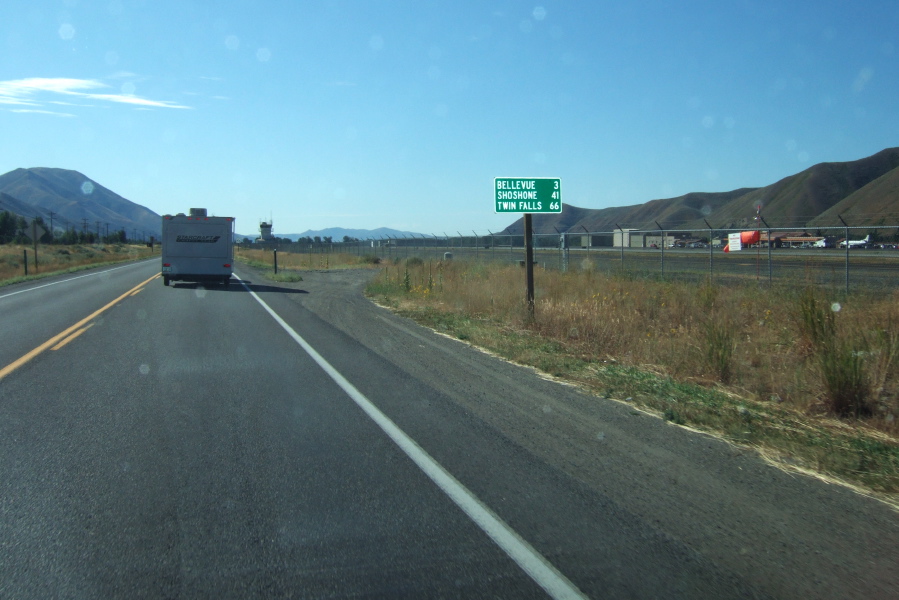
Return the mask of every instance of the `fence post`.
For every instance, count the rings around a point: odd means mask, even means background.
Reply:
[[[664,279],[664,264],[665,266],[664,257],[665,235],[665,231],[656,220],[656,224],[659,229],[661,233],[661,275]]]
[[[621,260],[620,267],[623,274],[624,268],[624,232],[622,227],[618,224],[618,228],[621,234],[620,240],[621,246]]]
[[[569,259],[567,239],[567,233],[559,233],[559,244],[560,248],[559,259],[559,270],[564,273],[568,271],[568,263]]]
[[[845,245],[846,249],[845,262],[845,293],[848,298],[850,287],[850,247],[849,240],[849,229],[847,226],[846,228]]]
[[[845,255],[845,293],[848,298],[850,288],[849,279],[849,271],[850,259],[849,252],[850,248],[849,239],[849,226],[840,214],[838,217],[845,227],[845,232],[844,243],[846,252]]]
[[[26,277],[28,274],[28,267],[27,250],[23,249],[24,265],[24,273]]]

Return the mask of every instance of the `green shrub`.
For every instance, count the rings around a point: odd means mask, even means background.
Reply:
[[[835,340],[830,343],[821,346],[818,352],[818,356],[829,409],[841,417],[853,416],[857,418],[861,416],[868,416],[872,413],[869,401],[870,387],[864,361],[865,352],[854,350],[851,345],[842,341]]]
[[[840,337],[837,332],[836,313],[838,305],[827,306],[816,298],[815,291],[808,287],[800,296],[798,303],[799,317],[798,322],[802,334],[810,345],[819,365],[828,409],[840,417],[857,417],[870,415],[872,411],[869,400],[871,387],[864,359],[866,353],[854,347],[852,340]]]
[[[732,359],[735,343],[735,335],[733,327],[726,319],[709,319],[705,327],[706,347],[706,360],[708,365],[722,383],[729,383],[732,376]]]
[[[710,311],[715,305],[718,294],[718,287],[707,283],[700,286],[697,293],[698,299],[700,304],[706,311]]]
[[[815,347],[824,344],[831,344],[835,337],[836,328],[834,311],[829,307],[825,306],[817,300],[814,290],[807,287],[802,293],[798,300],[799,318],[798,322],[804,338]]]

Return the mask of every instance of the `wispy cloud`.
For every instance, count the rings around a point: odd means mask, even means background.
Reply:
[[[861,69],[854,82],[853,83],[852,88],[855,93],[861,93],[865,88],[874,75],[874,71],[871,67],[866,67]]]
[[[61,95],[72,98],[132,105],[140,107],[188,109],[192,107],[169,101],[148,99],[136,95],[101,93],[111,87],[100,80],[64,78],[30,78],[16,80],[0,81],[0,104],[40,107],[46,104],[62,102],[53,98]]]
[[[60,106],[93,106],[93,104],[77,103],[62,101],[47,101],[46,104],[50,104]]]
[[[31,113],[44,114],[62,117],[75,117],[75,115],[70,113],[64,113],[60,112],[37,109],[10,109],[11,112],[18,113]]]

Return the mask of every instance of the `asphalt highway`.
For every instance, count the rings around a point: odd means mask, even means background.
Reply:
[[[844,488],[772,468],[747,451],[667,423],[616,402],[591,397],[416,326],[370,303],[360,295],[368,272],[316,272],[293,284],[271,283],[249,268],[239,268],[231,286],[184,284],[163,287],[157,260],[0,288],[0,552],[0,598],[148,598],[543,597],[642,598],[899,597],[899,520],[894,509]]]

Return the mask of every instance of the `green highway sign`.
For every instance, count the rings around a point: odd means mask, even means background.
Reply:
[[[561,180],[557,178],[494,178],[495,200],[495,213],[562,213],[561,186]]]

